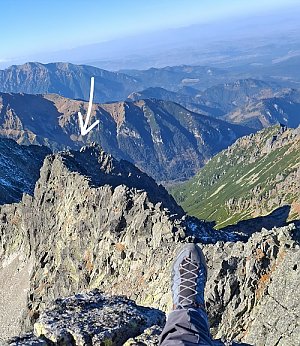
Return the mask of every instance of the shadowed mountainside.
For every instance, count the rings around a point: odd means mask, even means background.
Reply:
[[[1,93],[0,98],[0,136],[12,138],[21,144],[36,144],[49,146],[54,150],[69,148],[78,148],[87,143],[96,142],[116,158],[130,161],[143,171],[159,181],[185,179],[196,173],[209,158],[232,143],[238,138],[251,132],[248,128],[229,124],[223,121],[189,111],[180,105],[171,102],[154,100],[142,100],[134,102],[121,102],[106,104],[94,104],[91,119],[92,124],[97,118],[101,123],[86,136],[80,136],[78,122],[78,110],[85,114],[88,106],[86,102],[67,99],[57,95],[41,95],[11,94]]]
[[[27,146],[21,146],[11,139],[0,138],[0,204],[16,202],[19,202],[22,198],[23,193],[33,194],[35,184],[39,177],[41,167],[46,156],[52,152],[48,147],[35,146],[31,145]]]

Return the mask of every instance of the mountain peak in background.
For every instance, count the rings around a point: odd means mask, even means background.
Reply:
[[[95,78],[95,101],[99,102],[115,100],[126,98],[128,94],[139,87],[138,82],[133,78],[124,74],[115,72],[111,72],[90,66],[59,62],[55,63],[43,64],[35,62],[30,62],[23,65],[14,65],[4,70],[0,71],[0,90],[3,92],[28,93],[36,94],[49,93],[57,93],[70,98],[88,100],[89,96],[90,79],[93,75]]]

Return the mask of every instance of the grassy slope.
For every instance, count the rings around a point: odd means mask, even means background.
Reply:
[[[269,141],[278,133],[279,127],[275,126],[261,131],[250,139],[249,135],[243,138],[211,159],[197,175],[186,183],[171,188],[171,192],[177,201],[189,214],[204,219],[217,222],[217,227],[223,227],[254,216],[266,214],[278,207],[275,203],[286,204],[291,204],[299,199],[299,182],[294,189],[278,190],[287,177],[290,184],[292,183],[289,175],[300,167],[300,145],[299,136],[292,140],[283,141],[282,146],[270,150],[270,152],[264,153],[265,143]],[[281,136],[288,136],[289,130]]]

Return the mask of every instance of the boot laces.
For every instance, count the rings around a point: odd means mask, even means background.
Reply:
[[[179,287],[179,295],[178,293],[179,306],[182,307],[190,305],[195,305],[195,299],[193,299],[197,294],[196,285],[197,287],[197,280],[199,272],[199,268],[197,264],[196,264],[187,256],[179,266],[180,273],[179,280],[180,280]]]

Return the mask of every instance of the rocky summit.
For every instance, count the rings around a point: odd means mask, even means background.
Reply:
[[[206,298],[212,333],[216,339],[234,340],[259,345],[276,345],[298,344],[299,287],[299,229],[293,224],[281,228],[265,229],[244,238],[231,231],[219,231],[212,229],[210,225],[193,218],[187,217],[166,190],[129,163],[116,160],[94,144],[79,151],[68,151],[48,155],[45,159],[32,195],[24,194],[20,203],[0,205],[0,283],[1,287],[0,334],[3,342],[18,345],[50,345],[62,343],[69,345],[121,345],[126,342],[130,345],[157,344],[158,336],[164,322],[164,316],[171,308],[170,267],[175,255],[184,242],[199,242],[205,254],[209,268]]]
[[[96,146],[82,148],[81,152],[71,151],[47,156],[41,169],[39,179],[36,183],[33,196],[25,194],[19,203],[2,205],[0,209],[1,231],[1,278],[3,295],[1,305],[1,335],[6,335],[16,328],[18,321],[23,320],[20,314],[23,310],[26,324],[30,326],[46,303],[55,298],[78,292],[84,289],[91,289],[99,287],[109,293],[127,294],[138,301],[149,301],[149,304],[167,306],[167,298],[163,298],[163,293],[167,291],[168,285],[164,284],[158,288],[155,279],[159,272],[155,268],[167,271],[167,264],[172,260],[166,258],[175,238],[182,239],[188,227],[190,235],[195,231],[205,241],[214,241],[231,238],[230,234],[215,234],[211,228],[194,219],[183,220],[183,211],[162,186],[158,186],[153,180],[129,163],[117,161]],[[149,280],[154,282],[146,289],[145,281]],[[15,311],[7,319],[8,311]],[[145,272],[145,267],[153,269]],[[14,297],[18,297],[14,306]]]

